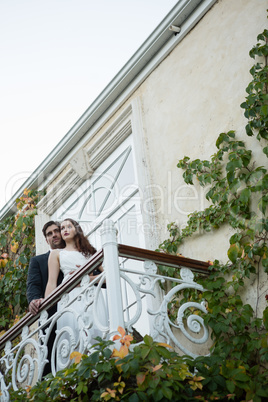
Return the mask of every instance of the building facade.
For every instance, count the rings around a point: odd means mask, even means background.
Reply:
[[[57,146],[1,211],[2,218],[12,211],[16,199],[25,187],[45,189],[46,194],[39,204],[39,214],[36,221],[36,242],[38,255],[46,250],[41,231],[42,224],[49,219],[61,220],[68,217],[78,220],[96,248],[101,247],[99,230],[104,220],[108,218],[114,221],[118,230],[119,243],[155,250],[168,235],[167,223],[174,222],[183,228],[191,211],[204,209],[207,204],[204,187],[188,186],[184,183],[181,171],[175,166],[186,154],[192,158],[208,159],[215,151],[215,143],[219,133],[235,129],[237,137],[245,139],[245,118],[240,105],[246,97],[245,89],[250,80],[249,70],[253,64],[248,53],[267,24],[267,0],[180,0],[117,75],[90,106]],[[201,236],[197,236],[182,246],[181,253],[187,257],[202,260],[227,260],[229,228]],[[254,286],[245,297],[254,301]],[[254,157],[259,160],[263,157],[256,148]]]

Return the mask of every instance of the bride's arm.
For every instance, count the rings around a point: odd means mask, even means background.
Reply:
[[[47,297],[57,286],[57,281],[60,270],[59,255],[59,250],[52,250],[50,253],[48,261],[48,281],[45,292],[45,297]]]

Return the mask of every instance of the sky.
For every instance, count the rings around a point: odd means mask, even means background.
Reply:
[[[0,211],[24,182],[42,162],[141,45],[178,1],[176,0],[0,0],[0,168]]]

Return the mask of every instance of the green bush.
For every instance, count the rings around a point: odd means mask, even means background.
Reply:
[[[150,336],[145,336],[143,343],[130,346],[131,337],[125,334],[123,329],[119,328],[122,336],[120,340],[122,346],[116,350],[114,341],[103,341],[99,338],[90,355],[85,355],[75,352],[70,356],[77,361],[68,369],[58,372],[55,377],[48,375],[45,380],[36,384],[33,388],[10,393],[12,401],[73,401],[118,401],[125,400],[130,402],[147,401],[184,401],[231,400],[236,401],[249,400],[260,401],[268,397],[268,378],[266,374],[260,374],[258,368],[241,366],[239,362],[224,360],[219,356],[201,357],[194,360],[188,356],[180,356],[172,350],[168,345],[155,342]]]

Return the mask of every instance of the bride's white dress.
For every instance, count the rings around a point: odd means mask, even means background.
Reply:
[[[62,313],[61,317],[57,320],[57,327],[58,333],[61,332],[59,339],[57,351],[57,371],[66,367],[70,362],[70,353],[75,350],[76,351],[84,352],[85,345],[88,347],[96,342],[95,339],[98,336],[103,337],[103,332],[97,327],[93,317],[93,304],[88,302],[96,297],[97,286],[91,286],[89,292],[80,297],[70,304],[66,312]],[[83,254],[77,251],[71,251],[63,249],[59,252],[60,264],[60,268],[64,275],[63,282],[70,278],[73,272],[85,265],[88,260]],[[105,299],[105,290],[101,289],[98,294],[96,310],[96,318],[103,327],[107,327],[108,320],[107,317],[107,305]],[[81,293],[81,287],[79,286],[69,292],[69,299],[68,303],[74,298]],[[65,306],[64,302],[58,302],[58,312],[62,310]],[[81,328],[85,329],[81,332]]]

